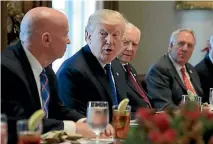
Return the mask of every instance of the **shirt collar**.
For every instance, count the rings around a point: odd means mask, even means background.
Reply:
[[[169,57],[177,71],[180,71],[183,66],[182,66],[173,60],[173,59],[169,53]],[[184,64],[184,68],[185,70],[185,66]]]
[[[36,78],[39,77],[43,69],[43,68],[36,58],[32,55],[28,49],[24,48],[24,50],[28,59],[32,69],[33,73]]]
[[[103,69],[105,66],[107,65],[105,64],[98,59],[97,59]]]
[[[213,59],[210,55],[209,53],[209,58],[212,64],[213,64]]]
[[[128,65],[128,63],[122,63],[121,62],[122,66]]]

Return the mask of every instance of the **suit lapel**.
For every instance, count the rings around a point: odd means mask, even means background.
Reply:
[[[178,76],[176,69],[174,73],[176,74],[174,76],[176,80],[182,88],[186,90],[186,89],[179,75]]]
[[[97,79],[98,81],[96,81],[92,79],[91,79],[96,85],[98,90],[104,89],[107,93],[112,103],[113,103],[113,94],[108,81],[107,76],[105,73],[104,69],[103,69],[98,61],[93,55],[90,50],[89,46],[87,45],[84,47],[83,48],[85,56],[85,58],[88,60],[86,61],[89,66],[90,67],[93,74]],[[98,82],[101,84],[99,86],[97,83]],[[102,93],[101,91],[100,93]],[[100,87],[101,86],[103,87]]]
[[[113,103],[114,99],[113,101],[113,93],[111,89],[110,88],[109,82],[108,81],[106,75],[102,76],[101,75],[97,75],[97,78],[101,84],[104,89],[105,89],[109,96],[112,103]]]
[[[136,88],[131,81],[128,76],[128,73],[126,71],[127,80],[128,78],[127,82],[128,84],[133,90],[134,91],[140,95],[137,90]],[[131,69],[130,68],[130,70],[131,70]],[[131,72],[132,74],[132,71]]]
[[[14,49],[16,54],[18,57],[20,61],[24,74],[25,75],[27,79],[26,83],[27,87],[29,87],[30,90],[29,90],[31,94],[30,97],[30,98],[34,105],[36,109],[40,109],[41,107],[38,91],[36,82],[33,74],[32,69],[25,53],[22,46],[21,47],[21,43],[19,43],[17,48],[15,49]]]
[[[166,55],[168,62],[170,66],[171,73],[173,73],[176,81],[177,81],[182,88],[186,91],[185,85],[183,83],[180,77],[177,72],[175,67],[170,59],[168,55]]]
[[[115,68],[117,68],[115,67],[111,69],[113,70],[112,71],[115,83],[117,95],[119,97],[120,101],[124,99],[125,98],[125,94],[123,92],[123,87],[120,86],[124,86],[125,82],[125,79],[123,78],[124,79],[120,78],[120,74],[121,75]]]
[[[130,80],[128,80],[128,84],[129,84],[129,86],[137,93],[139,94],[135,86],[132,83]],[[135,79],[138,85],[138,83],[135,77],[135,74],[133,73],[133,70],[132,67],[128,64],[129,69],[130,68],[131,73]],[[128,74],[127,75],[128,76]],[[129,78],[128,78],[129,79]],[[139,85],[140,86],[140,85]]]
[[[135,87],[129,78],[128,74],[126,70],[122,64],[122,71],[124,72],[126,81],[130,88],[138,94],[140,95]],[[128,66],[130,69],[130,70],[134,77],[135,78],[135,74],[134,75],[133,70],[131,66],[130,65],[129,63]],[[137,83],[137,80],[135,79],[136,80]],[[140,86],[140,85],[139,84],[139,86]]]
[[[136,78],[136,74],[133,73],[133,70],[132,67],[130,67],[131,72],[136,81],[136,82],[142,90],[146,94],[146,96],[148,96],[148,94],[146,92],[141,86],[138,82]],[[132,83],[130,80],[128,80],[128,85],[139,95],[140,95],[135,86]],[[126,74],[128,76],[128,74]],[[129,79],[129,78],[128,79]]]

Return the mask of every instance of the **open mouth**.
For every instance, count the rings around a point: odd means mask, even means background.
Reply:
[[[111,49],[106,49],[105,52],[107,54],[112,54],[113,52],[113,50]]]
[[[107,52],[112,52],[112,49],[106,49]]]

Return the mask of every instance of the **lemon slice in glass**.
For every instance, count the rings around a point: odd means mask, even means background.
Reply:
[[[190,101],[195,101],[195,95],[189,90],[187,92],[188,94],[188,98],[189,96]]]
[[[119,103],[118,108],[118,112],[120,113],[124,113],[126,109],[129,102],[129,99],[126,98],[124,99]]]
[[[28,121],[28,128],[30,131],[34,131],[39,125],[44,117],[45,113],[42,108],[41,110],[40,108],[40,110],[38,110],[32,114]]]

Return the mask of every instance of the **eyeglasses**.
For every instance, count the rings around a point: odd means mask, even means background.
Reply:
[[[184,42],[186,41],[181,41],[176,44],[180,47],[185,47],[183,46],[187,45],[187,48],[191,49],[194,48],[195,44]]]

